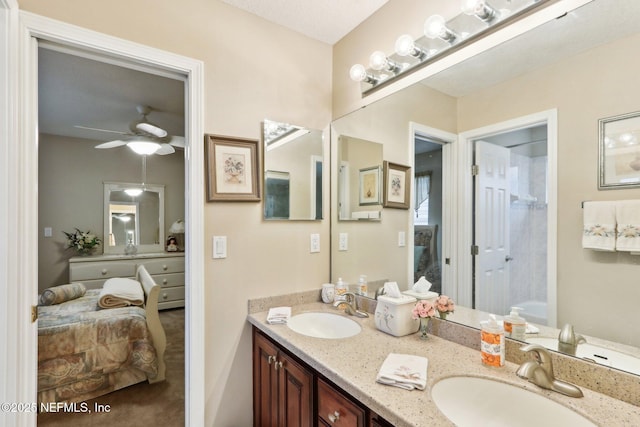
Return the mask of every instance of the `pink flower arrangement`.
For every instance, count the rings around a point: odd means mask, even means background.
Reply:
[[[430,318],[435,316],[436,312],[435,306],[430,301],[426,300],[419,300],[416,304],[412,311],[412,319],[426,318]]]
[[[454,301],[446,295],[440,295],[436,300],[435,305],[436,309],[440,314],[445,313],[443,314],[454,313]]]

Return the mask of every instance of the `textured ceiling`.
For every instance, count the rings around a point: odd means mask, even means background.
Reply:
[[[386,3],[389,0],[222,0],[223,2],[254,14],[274,23],[278,24],[317,40],[333,45]]]

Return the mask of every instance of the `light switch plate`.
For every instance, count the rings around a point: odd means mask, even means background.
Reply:
[[[213,236],[213,252],[213,259],[222,259],[227,257],[227,236]]]
[[[45,227],[44,230],[44,237],[48,237],[46,238],[52,237],[52,227]]]
[[[403,247],[406,246],[406,233],[403,231],[399,231],[398,234],[398,245],[399,247]]]
[[[315,233],[310,235],[310,252],[312,253],[316,253],[320,252],[320,235]]]
[[[339,250],[342,251],[347,251],[348,249],[348,233],[339,233]]]

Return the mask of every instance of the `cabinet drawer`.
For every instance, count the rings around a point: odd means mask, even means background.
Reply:
[[[183,285],[178,287],[168,288],[161,289],[158,299],[159,303],[172,301],[177,300],[185,300],[185,290]]]
[[[154,260],[144,261],[139,261],[139,264],[144,265],[148,272],[152,275],[156,274],[173,273],[185,272],[184,258],[166,258]]]
[[[349,398],[319,378],[317,383],[318,389],[318,417],[322,424],[332,426],[355,427],[364,427],[366,419],[365,414],[365,409],[356,404]]]
[[[70,281],[75,282],[94,279],[106,279],[114,277],[135,277],[136,273],[135,271],[136,267],[135,263],[131,262],[111,262],[107,263],[101,262],[89,262],[85,263],[70,263]]]
[[[173,273],[171,274],[163,274],[153,275],[152,277],[156,284],[157,284],[164,288],[169,287],[184,286],[185,282],[185,273]]]

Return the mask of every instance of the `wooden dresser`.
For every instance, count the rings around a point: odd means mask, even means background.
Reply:
[[[165,309],[185,306],[185,270],[184,253],[141,253],[133,256],[129,255],[104,255],[84,257],[74,257],[69,260],[69,282],[82,282],[89,289],[101,288],[106,280],[113,277],[135,278],[136,270],[139,265],[144,265],[158,285],[162,287],[159,298],[158,309]]]

